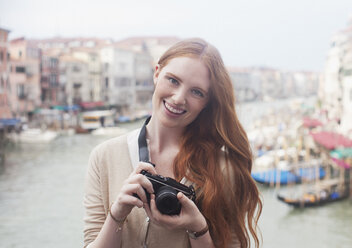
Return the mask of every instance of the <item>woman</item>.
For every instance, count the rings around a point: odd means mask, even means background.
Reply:
[[[218,51],[208,43],[200,39],[192,39],[179,42],[166,51],[157,64],[154,76],[155,91],[153,95],[153,114],[149,121],[141,130],[137,130],[123,136],[112,139],[98,146],[91,154],[87,176],[85,197],[84,201],[86,209],[85,224],[85,247],[89,244],[89,248],[100,247],[250,247],[250,235],[258,248],[257,225],[262,206],[256,186],[251,177],[252,156],[246,134],[237,117],[234,105],[235,100],[231,81]],[[181,192],[176,195],[181,205],[181,212],[177,215],[162,215],[156,207],[153,184],[141,172],[143,171],[172,178],[194,187],[196,194],[195,203]],[[138,150],[140,137],[144,132],[150,163],[139,162]]]

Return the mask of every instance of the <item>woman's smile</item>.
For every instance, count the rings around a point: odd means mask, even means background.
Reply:
[[[186,110],[176,107],[174,107],[164,100],[164,105],[166,109],[167,110],[173,114],[180,115],[184,114],[185,112],[186,114]]]

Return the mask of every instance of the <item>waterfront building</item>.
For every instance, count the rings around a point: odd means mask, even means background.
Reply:
[[[343,55],[342,62],[343,67],[341,69],[341,84],[342,92],[341,97],[342,97],[341,101],[342,105],[341,114],[341,129],[344,133],[349,134],[352,139],[352,16],[350,19],[349,25],[345,32],[347,38],[345,43],[342,45],[344,53]]]
[[[232,83],[234,88],[236,99],[239,102],[244,102],[258,100],[262,99],[262,92],[261,88],[262,86],[260,78],[260,74],[255,70],[251,68],[241,68],[227,67],[228,71],[230,75]]]
[[[152,64],[152,57],[148,53],[142,52],[136,52],[135,55],[135,77],[136,81],[135,90],[135,98],[134,105],[135,109],[146,109],[150,110],[152,106],[151,105],[151,101],[154,90],[153,77],[154,70]]]
[[[283,86],[281,94],[282,94],[282,98],[288,98],[297,96],[296,93],[296,82],[294,76],[294,72],[289,72],[285,71],[280,75],[282,76]]]
[[[152,60],[148,53],[142,51],[138,52],[131,49],[122,48],[119,44],[114,44],[101,49],[100,53],[103,69],[102,73],[103,79],[103,99],[111,105],[115,107],[120,114],[129,114],[139,108],[150,106],[150,103],[153,90],[153,74],[151,61]]]
[[[304,97],[312,95],[317,95],[320,79],[321,81],[321,73],[309,72],[295,72],[293,73],[295,88],[294,86],[294,91],[296,96],[302,96]]]
[[[69,54],[59,55],[59,67],[60,75],[59,79],[61,91],[59,99],[65,105],[77,105],[83,102],[87,102],[91,101],[91,97],[89,85],[87,84],[88,80],[88,66],[86,62],[76,58]]]
[[[10,31],[6,29],[4,29],[0,27],[0,119],[3,118],[11,118],[12,116],[10,105],[9,96],[11,88],[10,89],[9,74],[9,65],[8,60],[9,62],[8,43],[8,35]]]
[[[351,16],[346,28],[338,32],[332,36],[329,50],[326,61],[326,65],[324,73],[325,78],[324,82],[321,86],[319,93],[319,96],[322,102],[322,106],[326,113],[329,120],[336,120],[340,132],[352,136],[352,18]]]
[[[341,60],[343,52],[341,45],[345,39],[344,35],[338,33],[333,36],[330,44],[330,48],[327,55],[325,67],[324,72],[324,82],[321,86],[320,92],[320,96],[319,96],[322,100],[322,107],[326,112],[328,120],[334,120],[340,119],[341,114],[341,110],[342,88],[340,74],[340,68],[342,67]]]
[[[41,87],[41,103],[43,107],[48,107],[61,104],[59,101],[60,88],[59,81],[59,62],[58,58],[55,53],[48,51],[43,51],[41,62],[41,77],[40,81]]]
[[[71,49],[71,53],[73,57],[86,63],[88,67],[88,71],[87,80],[82,83],[86,85],[80,85],[82,86],[76,85],[83,88],[81,90],[84,94],[83,98],[85,101],[96,102],[101,101],[102,89],[102,69],[99,49],[95,47],[78,47]],[[88,96],[85,94],[88,93]]]
[[[284,71],[271,68],[252,67],[246,68],[234,68],[232,67],[228,69],[234,88],[237,100],[241,102],[259,100],[269,101],[273,99],[277,99],[301,96],[305,97],[306,96],[316,95],[319,83],[321,79],[321,74],[314,72],[306,72]]]
[[[34,111],[36,107],[40,106],[40,96],[41,92],[40,81],[41,70],[40,72],[41,51],[30,42],[23,38],[12,40],[9,44],[10,62],[9,60],[10,70],[9,78],[11,90],[10,103],[12,113],[14,117],[27,117],[30,113]]]

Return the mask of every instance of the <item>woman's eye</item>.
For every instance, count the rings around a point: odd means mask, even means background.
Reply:
[[[192,94],[196,95],[198,97],[202,97],[203,99],[204,95],[201,91],[196,89],[192,89]]]
[[[174,84],[178,84],[178,81],[177,80],[173,78],[171,78],[167,79],[171,82],[170,83]]]

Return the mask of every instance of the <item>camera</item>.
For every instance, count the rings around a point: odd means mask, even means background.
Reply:
[[[182,192],[185,196],[194,201],[196,197],[195,192],[193,186],[187,186],[178,182],[173,179],[168,177],[164,177],[160,175],[154,175],[142,169],[141,173],[149,179],[153,186],[155,197],[156,206],[159,211],[163,214],[168,215],[178,215],[181,210],[181,204],[177,198],[178,192]],[[148,202],[150,204],[150,194],[145,190]]]

